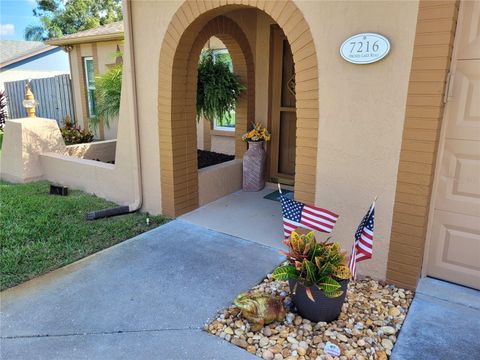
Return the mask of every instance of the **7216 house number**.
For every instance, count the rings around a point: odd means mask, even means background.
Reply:
[[[340,47],[340,55],[347,61],[356,64],[369,64],[380,60],[387,56],[390,50],[390,43],[388,39],[380,34],[372,33],[362,33],[360,34],[354,35],[345,40]]]

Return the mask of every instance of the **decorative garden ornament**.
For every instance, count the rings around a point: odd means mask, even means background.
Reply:
[[[263,326],[269,324],[274,321],[281,321],[285,320],[286,312],[284,308],[282,299],[281,298],[260,293],[240,293],[234,301],[234,304],[241,310],[243,315],[251,324],[251,331],[259,331]]]
[[[248,142],[248,149],[243,158],[243,190],[250,192],[258,191],[262,190],[265,186],[265,167],[266,153],[264,149],[264,141],[258,142]]]

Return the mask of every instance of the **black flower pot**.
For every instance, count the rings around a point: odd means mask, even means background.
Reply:
[[[306,289],[301,283],[294,280],[289,280],[289,285],[292,295],[293,301],[299,313],[302,317],[314,322],[330,322],[336,320],[339,315],[347,293],[348,280],[343,280],[339,282],[343,291],[341,296],[334,298],[329,298],[324,295],[322,291],[315,286],[310,287],[311,292],[315,301],[315,303],[309,299],[306,293]],[[295,293],[292,292],[295,288]]]

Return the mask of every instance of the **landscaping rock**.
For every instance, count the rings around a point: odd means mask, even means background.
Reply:
[[[231,341],[231,343],[242,348],[247,348],[248,344],[244,339],[237,338],[233,338]]]
[[[264,347],[265,347],[269,345],[269,339],[266,337],[262,337],[259,342],[259,346],[263,348]]]
[[[391,352],[413,296],[411,291],[367,279],[354,282],[350,282],[346,300],[338,320],[328,323],[323,322],[313,323],[295,313],[294,308],[289,308],[285,321],[272,323],[255,332],[251,330],[250,326],[236,307],[232,306],[221,313],[221,315],[205,327],[208,332],[221,337],[261,358],[271,360],[371,360],[387,360]],[[275,281],[269,276],[253,290],[284,297],[284,303],[292,303],[287,282]],[[324,353],[324,348],[328,340],[341,348],[340,357],[333,357]]]
[[[384,348],[388,350],[391,350],[393,347],[393,342],[389,339],[383,339],[381,343]]]
[[[396,329],[390,326],[384,326],[380,328],[380,332],[381,331],[384,333],[382,334],[388,335],[392,335],[396,333]]]
[[[269,350],[265,350],[267,351],[264,351],[262,357],[264,358],[262,359],[269,360],[273,360],[274,358],[274,354]]]

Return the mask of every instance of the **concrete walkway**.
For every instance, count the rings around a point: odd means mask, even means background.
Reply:
[[[257,192],[245,192],[241,190],[228,195],[181,216],[180,219],[190,223],[203,226],[210,229],[263,244],[278,249],[285,249],[285,245],[282,242],[283,238],[282,217],[281,203],[263,198],[264,196],[274,192],[277,188],[269,184],[262,190]],[[259,237],[259,228],[268,229],[268,231],[263,231]]]
[[[75,263],[1,293],[0,337],[1,359],[191,359],[257,359],[253,355],[203,331],[203,325],[220,310],[230,304],[235,295],[257,283],[283,259],[275,249],[223,234],[198,226],[175,220],[165,225]]]
[[[425,278],[420,280],[415,297],[409,311],[392,354],[391,360],[447,360],[456,359],[480,360],[480,291],[475,290],[430,278]]]

